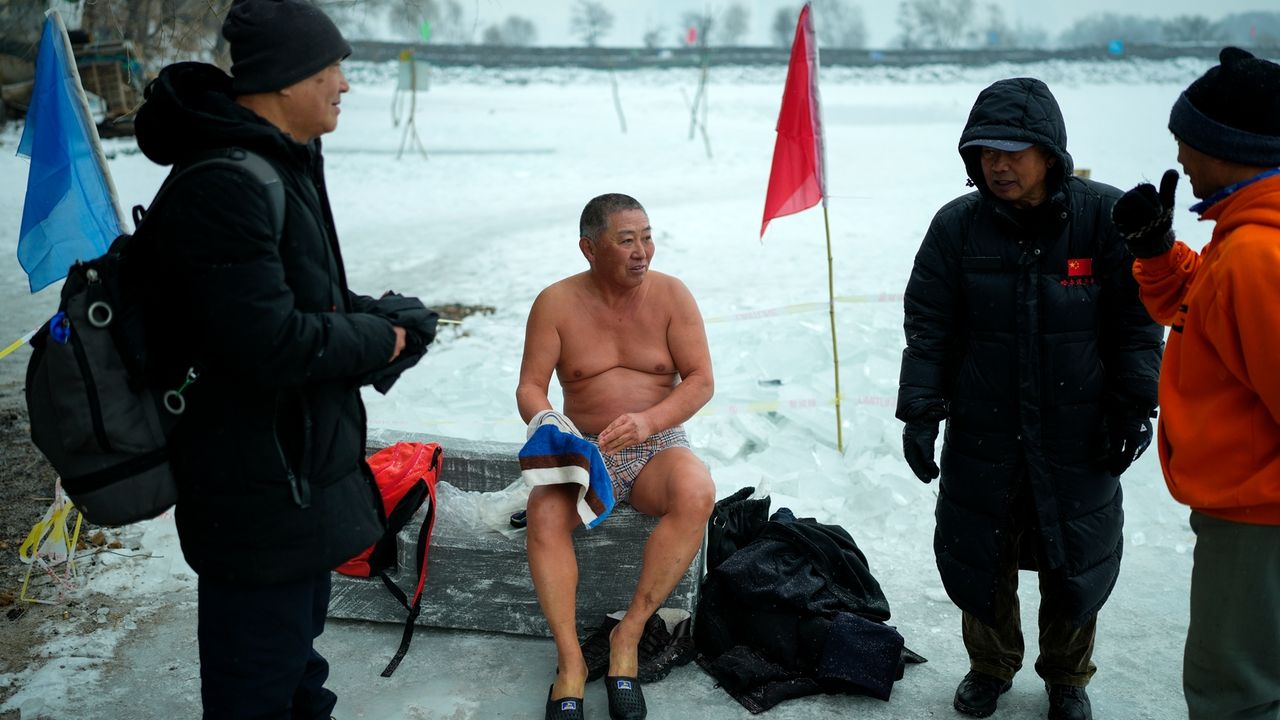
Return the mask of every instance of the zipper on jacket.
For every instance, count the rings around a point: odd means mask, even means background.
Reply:
[[[309,484],[304,477],[294,471],[280,441],[277,424],[279,417],[279,396],[277,393],[272,420],[272,437],[294,501],[299,508],[305,509],[310,507],[310,489]]]
[[[311,452],[312,440],[312,419],[308,400],[304,392],[298,390],[299,404],[303,419],[302,456],[300,460],[299,477],[300,493],[302,500],[302,507],[310,506],[311,492],[309,478],[311,474],[312,456]]]
[[[281,462],[285,470],[286,478],[290,486],[291,494],[296,505],[304,510],[310,506],[310,488],[304,479],[294,473],[277,438],[275,443]]]
[[[73,330],[70,336],[71,343],[81,375],[84,380],[94,434],[101,449],[105,452],[112,452],[112,448],[107,436],[103,422],[101,406],[95,381],[87,356],[77,332]]]

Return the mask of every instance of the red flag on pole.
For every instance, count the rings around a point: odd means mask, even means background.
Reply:
[[[818,86],[818,50],[809,6],[806,2],[800,13],[793,44],[777,127],[777,138],[765,203],[761,234],[762,238],[770,219],[795,213],[816,205],[825,195],[825,182]]]

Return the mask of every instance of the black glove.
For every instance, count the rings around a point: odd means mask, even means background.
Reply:
[[[903,434],[903,449],[905,458],[915,475],[923,482],[927,483],[939,476],[940,471],[934,460],[935,444],[939,431],[938,421],[911,421],[906,423]]]
[[[360,385],[371,385],[379,392],[385,395],[403,372],[418,363],[435,337],[438,314],[424,306],[419,299],[388,291],[364,310],[369,313],[383,318],[405,330],[405,347],[395,359],[387,365],[365,374],[360,380]]]
[[[366,312],[382,317],[392,323],[405,329],[406,333],[406,350],[422,354],[433,340],[436,334],[438,315],[435,311],[426,308],[418,298],[405,296],[389,291],[369,306]]]
[[[1172,231],[1172,215],[1176,188],[1179,178],[1178,171],[1170,169],[1165,172],[1161,180],[1159,192],[1149,183],[1140,184],[1124,194],[1112,207],[1112,222],[1119,234],[1123,237],[1130,252],[1137,258],[1151,258],[1167,252],[1174,245],[1174,235]]]
[[[406,347],[394,361],[387,365],[365,374],[359,381],[359,385],[371,385],[381,394],[385,395],[390,389],[403,372],[417,364],[425,354],[425,350],[412,351]]]
[[[1152,437],[1152,424],[1148,417],[1141,416],[1109,421],[1109,449],[1107,459],[1107,470],[1114,477],[1118,477],[1136,460],[1140,457],[1150,444]]]

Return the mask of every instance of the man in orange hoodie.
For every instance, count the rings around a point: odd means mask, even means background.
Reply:
[[[1178,159],[1200,201],[1190,209],[1216,224],[1210,242],[1198,253],[1173,237],[1171,222],[1177,171],[1166,171],[1159,192],[1149,183],[1135,187],[1113,206],[1113,221],[1137,259],[1133,269],[1150,316],[1171,328],[1160,378],[1158,452],[1172,497],[1192,508],[1190,523],[1197,536],[1191,585],[1190,620],[1184,658],[1183,686],[1191,720],[1280,719],[1280,66],[1229,46],[1220,53],[1220,63],[1193,82],[1174,104],[1169,124],[1178,146]]]

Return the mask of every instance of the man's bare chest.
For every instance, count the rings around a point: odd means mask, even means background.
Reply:
[[[561,353],[558,367],[563,382],[589,378],[615,368],[624,368],[648,373],[668,374],[676,371],[667,338],[669,318],[665,316],[643,317],[611,317],[602,313],[583,312],[580,316],[566,321],[561,328]]]

